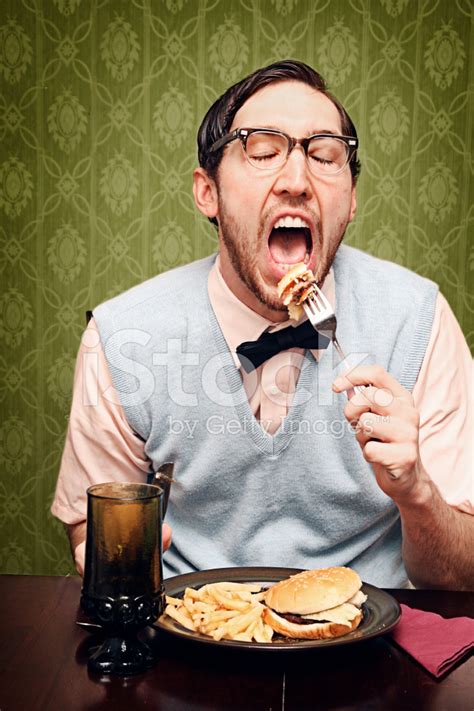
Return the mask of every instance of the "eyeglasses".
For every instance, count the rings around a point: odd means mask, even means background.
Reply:
[[[296,145],[302,145],[311,172],[316,175],[336,175],[342,171],[353,157],[358,147],[358,138],[348,136],[323,133],[299,139],[291,137],[284,132],[272,129],[246,128],[238,128],[219,139],[211,146],[210,152],[216,152],[229,143],[237,139],[241,141],[247,160],[251,165],[260,170],[274,170],[283,166]]]

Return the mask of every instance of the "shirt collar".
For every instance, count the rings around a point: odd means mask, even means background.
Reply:
[[[276,331],[288,326],[296,326],[295,321],[289,319],[283,322],[273,322],[256,313],[239,300],[228,287],[222,275],[220,268],[220,259],[218,255],[210,271],[208,279],[208,292],[211,305],[225,340],[233,356],[236,366],[240,369],[240,362],[236,353],[236,349],[242,342],[256,340],[265,330]],[[335,287],[333,269],[331,268],[324,282],[322,290],[333,308],[335,308]],[[320,350],[310,350],[317,361],[321,354]]]

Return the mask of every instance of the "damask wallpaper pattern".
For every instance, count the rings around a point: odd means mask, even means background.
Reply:
[[[192,170],[196,163],[195,133],[206,108],[229,85],[257,67],[288,56],[307,61],[321,71],[358,126],[362,165],[358,214],[346,241],[381,257],[391,259],[437,281],[450,302],[472,347],[474,343],[473,296],[468,287],[474,267],[474,249],[467,236],[473,219],[472,182],[473,55],[472,48],[472,0],[170,0],[3,0],[0,6],[0,256],[2,279],[0,302],[1,421],[0,426],[0,572],[63,574],[72,570],[63,529],[49,514],[67,421],[74,364],[86,309],[152,275],[215,251],[216,237],[212,227],[195,212],[191,191]]]

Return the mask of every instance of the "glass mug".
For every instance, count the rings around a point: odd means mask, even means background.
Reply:
[[[102,626],[106,634],[105,642],[89,657],[89,670],[100,673],[126,675],[140,672],[154,664],[155,659],[150,647],[136,637],[138,631],[155,621],[164,610],[164,592],[162,566],[162,489],[156,485],[128,483],[105,483],[92,486],[87,491],[88,498],[87,531],[84,575],[81,599],[81,607],[90,618]]]

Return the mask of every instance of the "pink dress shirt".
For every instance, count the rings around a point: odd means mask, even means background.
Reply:
[[[51,512],[65,523],[74,524],[86,520],[86,489],[93,484],[113,480],[142,482],[152,467],[144,452],[144,442],[133,431],[127,421],[114,388],[95,324],[92,318],[83,336],[77,360],[69,425],[54,499]],[[474,480],[472,470],[472,399],[469,395],[472,385],[472,359],[462,332],[445,298],[440,294],[437,299],[433,328],[422,366],[412,395],[420,414],[420,454],[424,466],[447,503],[467,513],[474,514]],[[253,414],[271,435],[276,431],[291,404],[304,352],[300,349],[292,349],[278,354],[259,367],[252,377],[240,370]],[[228,288],[220,272],[218,259],[209,274],[208,287],[210,302],[230,350],[240,366],[234,349],[242,342],[256,339],[265,329],[283,328],[291,322],[276,324],[257,314],[240,302]],[[333,305],[335,301],[334,280],[331,270],[322,288]],[[83,557],[83,543],[76,549],[76,560]],[[313,354],[318,360],[322,353],[313,350]]]

